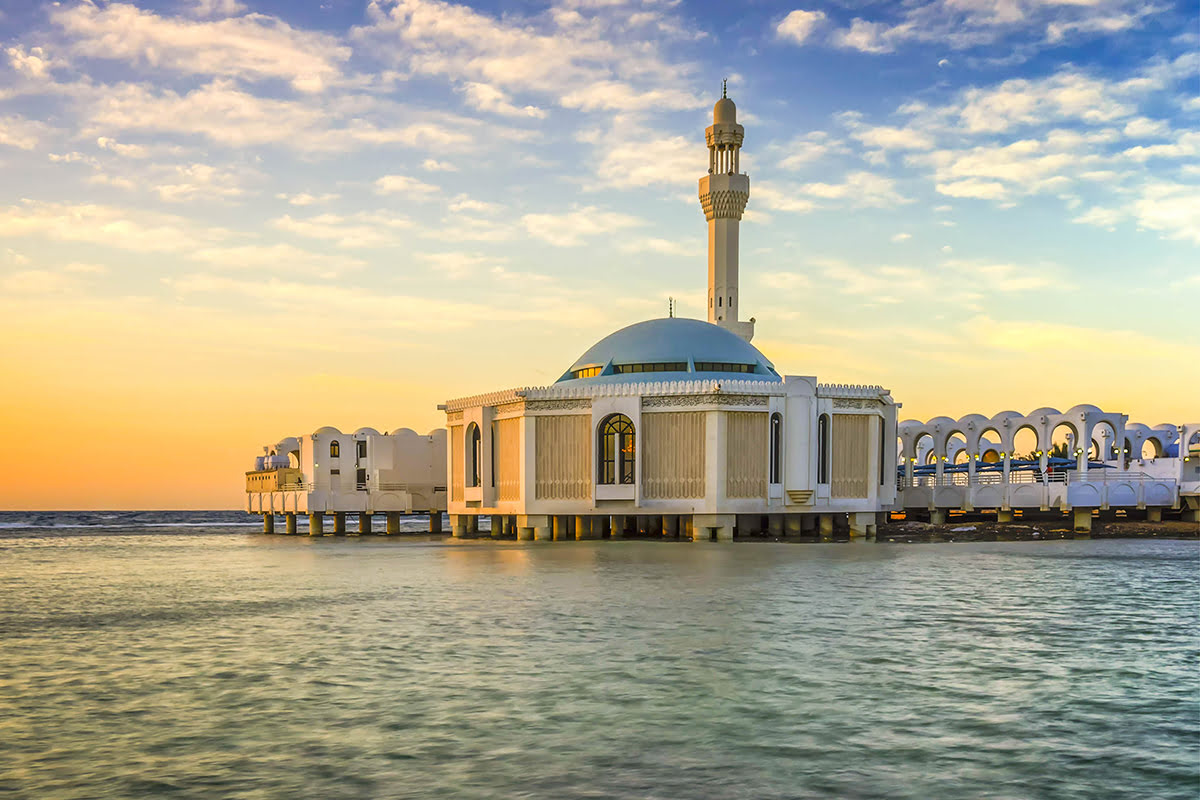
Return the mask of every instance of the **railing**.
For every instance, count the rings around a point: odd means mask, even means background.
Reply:
[[[1039,484],[1043,485],[1088,483],[1170,481],[1175,479],[1152,476],[1143,472],[1131,472],[1103,469],[1093,469],[1084,473],[1073,470],[1059,471],[1014,471],[1009,474],[1007,485],[1022,485]],[[901,476],[899,488],[1002,485],[1006,484],[1003,473],[990,472],[973,474],[962,472],[926,475],[913,475],[908,482]]]

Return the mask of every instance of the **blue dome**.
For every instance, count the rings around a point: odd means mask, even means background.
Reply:
[[[664,318],[637,323],[610,334],[585,352],[557,381],[606,382],[635,382],[688,379],[735,379],[781,381],[772,364],[751,344],[732,332],[706,321],[680,318]]]

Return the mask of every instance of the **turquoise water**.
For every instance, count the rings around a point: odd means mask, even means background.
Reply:
[[[1200,549],[1195,541],[1101,541],[920,545],[695,544],[670,542],[450,543],[423,539],[265,537],[231,516],[196,518],[194,527],[146,528],[146,518],[109,520],[114,528],[49,528],[7,523],[0,545],[0,796],[19,798],[1042,798],[1196,798],[1200,788]]]

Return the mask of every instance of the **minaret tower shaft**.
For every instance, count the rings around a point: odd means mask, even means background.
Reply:
[[[706,129],[706,141],[710,156],[708,174],[699,180],[699,199],[708,223],[708,321],[732,331],[748,341],[753,337],[754,321],[738,321],[739,225],[749,197],[749,177],[740,172],[740,151],[744,136],[744,127],[736,123],[736,106],[727,96],[723,84],[723,95],[713,108],[713,124]]]

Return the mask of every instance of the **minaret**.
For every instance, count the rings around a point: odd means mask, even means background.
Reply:
[[[744,135],[744,127],[736,123],[736,106],[728,97],[723,83],[722,97],[713,108],[713,124],[706,129],[706,140],[710,156],[708,175],[699,179],[699,198],[708,223],[708,321],[732,331],[748,341],[753,337],[754,320],[743,322],[738,319],[738,286],[739,224],[749,197],[749,177],[740,172],[740,150]]]

